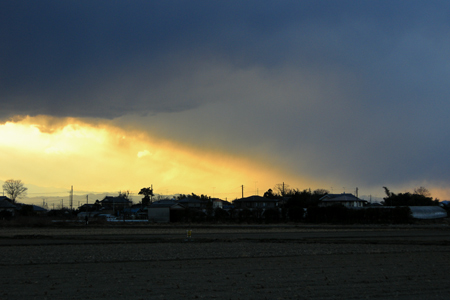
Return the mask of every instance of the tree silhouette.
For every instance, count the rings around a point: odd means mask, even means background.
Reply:
[[[121,191],[118,192],[118,197],[120,197],[125,199],[130,200],[130,196],[131,192],[128,190],[124,191],[123,192]]]
[[[142,205],[145,206],[149,205],[151,203],[153,195],[153,191],[152,187],[148,187],[146,188],[142,188],[139,192],[138,194],[140,195],[144,195],[144,197],[142,200]]]
[[[428,190],[427,188],[420,186],[422,187],[415,188],[414,190],[414,194],[419,195],[426,197],[430,197],[431,195],[431,194]]]
[[[263,196],[266,198],[274,198],[277,196],[275,195],[274,194],[272,189],[269,189],[269,190],[265,192]]]
[[[387,187],[383,187],[385,191],[387,197],[383,198],[384,200],[383,204],[386,206],[428,206],[439,205],[439,202],[436,198],[434,201],[429,192],[426,188],[422,187],[415,189],[414,193],[412,194],[408,192],[404,193],[400,193],[396,194],[390,191]]]
[[[16,198],[19,198],[26,195],[27,188],[24,185],[20,180],[9,179],[2,185],[3,189],[9,197],[13,202],[16,202]]]

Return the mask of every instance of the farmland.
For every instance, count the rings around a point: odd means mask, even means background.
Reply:
[[[55,228],[1,228],[0,235],[2,282],[1,299],[232,299],[374,299],[378,298],[415,299],[447,299],[450,291],[448,267],[450,263],[450,228],[446,225],[360,226],[171,226],[149,225],[143,226],[70,226]],[[190,240],[186,236],[186,229],[192,229],[192,236]]]

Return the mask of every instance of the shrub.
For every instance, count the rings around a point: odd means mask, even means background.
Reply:
[[[280,214],[279,210],[275,208],[271,208],[264,211],[264,219],[266,223],[278,223],[280,220]]]
[[[310,207],[307,212],[306,221],[314,223],[343,223],[347,224],[360,223],[366,224],[389,223],[409,223],[412,221],[411,210],[407,207],[383,208],[352,209],[341,206],[331,206],[329,207]]]

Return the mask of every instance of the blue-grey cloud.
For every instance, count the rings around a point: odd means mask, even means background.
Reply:
[[[213,1],[48,1],[6,1],[0,4],[0,119],[19,114],[135,119],[144,126],[172,138],[208,145],[214,144],[235,151],[261,155],[272,154],[273,162],[317,178],[340,178],[355,185],[405,184],[409,182],[431,182],[438,186],[450,180],[450,162],[446,156],[449,149],[448,126],[450,64],[448,60],[450,16],[450,4],[444,1]]]

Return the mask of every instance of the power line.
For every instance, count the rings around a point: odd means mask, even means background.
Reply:
[[[57,194],[66,193],[66,191],[63,191],[59,192],[37,192],[31,193],[27,192],[28,196],[30,194],[41,194],[45,195],[50,194]]]

